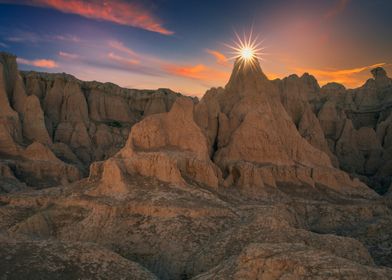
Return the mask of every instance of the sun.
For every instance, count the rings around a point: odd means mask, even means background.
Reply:
[[[224,44],[231,49],[230,55],[234,55],[228,59],[239,59],[243,64],[248,65],[253,65],[258,60],[264,60],[262,56],[267,54],[264,53],[265,47],[261,47],[263,42],[259,40],[258,36],[254,37],[252,30],[247,36],[245,33],[242,39],[235,31],[236,39],[232,45]]]
[[[241,57],[246,60],[250,59],[254,57],[254,50],[250,48],[246,47],[242,49],[241,50]]]

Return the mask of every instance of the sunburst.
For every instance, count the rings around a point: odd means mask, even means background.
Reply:
[[[228,58],[231,60],[235,59],[235,60],[239,59],[241,63],[241,66],[245,65],[249,65],[255,67],[258,60],[264,60],[263,56],[267,54],[263,51],[266,49],[262,45],[265,40],[259,40],[259,36],[253,37],[253,33],[252,29],[248,36],[244,33],[243,39],[240,37],[237,32],[235,32],[236,40],[233,41],[233,45],[225,44],[229,49],[233,50],[229,53],[233,56]]]

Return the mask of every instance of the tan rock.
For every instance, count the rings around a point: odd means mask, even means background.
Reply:
[[[180,98],[176,100],[169,113],[158,114],[150,116],[133,126],[125,148],[119,152],[118,156],[123,162],[127,172],[140,174],[144,176],[151,176],[163,181],[178,184],[185,184],[184,177],[215,188],[219,185],[220,171],[209,159],[209,149],[207,140],[203,133],[193,120],[193,101],[188,98]]]
[[[82,91],[81,90],[80,85],[76,82],[67,82],[64,88],[64,94],[62,100],[60,112],[61,112],[60,120],[67,122],[76,123],[83,122],[85,126],[88,126],[89,121],[88,112],[88,108],[86,100]]]
[[[161,97],[151,98],[148,102],[144,111],[144,115],[147,116],[154,114],[167,112],[169,109],[165,101],[167,100],[162,96]]]
[[[49,148],[38,142],[35,142],[30,145],[22,152],[22,156],[25,160],[16,162],[16,174],[18,178],[23,178],[29,185],[42,186],[47,186],[53,184],[68,184],[69,182],[73,182],[81,178],[81,174],[77,167],[65,163],[58,159]]]
[[[67,163],[70,163],[78,166],[82,166],[82,164],[78,158],[72,151],[69,146],[63,143],[57,142],[59,143],[55,143],[50,146],[51,150],[52,150],[56,157]]]
[[[30,278],[34,270],[34,277],[42,279],[49,276],[53,278],[62,278],[66,275],[73,275],[71,277],[92,279],[97,278],[111,278],[124,279],[147,280],[156,280],[157,278],[149,271],[137,263],[124,258],[117,254],[103,247],[91,244],[71,243],[51,241],[16,239],[4,236],[0,239],[2,249],[0,255],[4,261],[2,264],[2,271],[10,278]],[[38,261],[36,255],[40,251],[40,256]]]
[[[49,136],[45,124],[44,115],[42,110],[38,98],[34,95],[26,97],[22,115],[23,133],[24,137],[31,141],[37,141],[44,144],[49,144],[53,143]]]
[[[210,154],[212,155],[216,138],[218,134],[223,128],[220,123],[219,118],[220,111],[220,106],[216,99],[218,95],[220,95],[224,92],[223,88],[212,88],[206,92],[202,99],[195,107],[194,117],[197,124],[204,132],[209,142],[210,149]],[[223,127],[226,124],[222,124]]]
[[[172,157],[167,153],[162,152],[158,152],[146,153],[142,152],[133,154],[131,158],[124,158],[122,161],[128,174],[139,174],[143,176],[156,178],[162,181],[181,185],[185,184],[185,182],[178,167],[176,159]],[[120,155],[121,153],[124,151],[120,151]]]
[[[127,104],[126,99],[118,95],[113,95],[103,91],[97,89],[93,89],[90,93],[88,97],[88,103],[90,118],[95,121],[101,121],[116,120],[120,122],[131,122],[133,121],[130,115],[130,109]]]
[[[204,274],[200,275],[194,279],[257,279],[276,280],[284,278],[287,279],[303,279],[307,278],[320,279],[357,279],[369,277],[373,277],[379,279],[389,279],[389,270],[362,265],[335,257],[325,252],[316,250],[300,244],[289,244],[285,243],[275,244],[264,243],[262,244],[254,243],[244,248],[240,255],[232,258],[215,268]],[[342,263],[346,269],[341,270]]]
[[[15,80],[15,75],[13,74],[16,70],[16,62],[15,57],[2,53],[0,53],[0,126],[0,152],[4,154],[15,155],[19,154],[21,148],[18,143],[22,142],[22,131],[19,117],[17,112],[11,107],[10,100]]]
[[[26,159],[42,161],[46,161],[61,162],[54,154],[49,148],[38,142],[35,142],[30,145],[24,150],[23,155]]]
[[[207,142],[203,134],[193,120],[193,102],[187,98],[179,98],[174,104],[170,112],[166,114],[153,116],[137,124],[133,127],[127,143],[132,143],[135,149],[146,150],[158,150],[165,147],[172,147],[177,148],[183,151],[189,151],[197,155],[198,158],[208,158],[208,153]]]
[[[69,143],[72,148],[77,148],[81,147],[83,148],[90,149],[91,147],[91,140],[88,133],[86,126],[81,122],[79,122],[75,124],[73,132]]]
[[[358,146],[358,139],[356,131],[353,126],[351,120],[346,119],[344,126],[339,139],[336,143],[336,154],[339,159],[341,167],[350,172],[356,171],[362,173],[363,171],[365,161],[364,157],[360,152]]]
[[[124,179],[124,171],[122,167],[119,166],[120,162],[113,159],[106,160],[108,161],[98,163],[94,163],[94,166],[90,172],[91,179],[97,175],[93,173],[100,173],[100,185],[89,193],[93,195],[98,195],[111,196],[115,198],[120,199],[125,196],[128,192],[128,188],[127,184]],[[93,169],[101,169],[98,171]],[[102,166],[96,166],[100,164]]]
[[[334,141],[338,139],[342,131],[346,117],[342,112],[338,112],[336,105],[333,101],[327,101],[320,110],[318,114],[318,118],[325,135],[327,138],[331,138]]]
[[[48,92],[45,97],[44,102],[44,110],[45,114],[48,118],[50,121],[52,127],[57,127],[61,121],[61,109],[62,105],[65,86],[65,84],[66,84],[64,80],[60,78],[56,78],[54,82],[52,87],[48,90]],[[51,135],[54,132],[50,132]]]

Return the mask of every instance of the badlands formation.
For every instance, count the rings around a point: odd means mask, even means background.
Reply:
[[[341,85],[333,83],[320,87],[314,77],[308,74],[270,81],[263,73],[257,60],[253,68],[237,59],[230,79],[225,88],[212,88],[199,100],[164,89],[153,91],[124,89],[110,83],[82,82],[67,74],[50,74],[18,71],[15,56],[0,53],[0,279],[313,279],[392,279],[392,81],[381,67],[372,70],[373,77],[360,88],[347,90]]]

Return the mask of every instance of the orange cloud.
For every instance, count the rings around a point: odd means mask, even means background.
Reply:
[[[202,64],[200,64],[193,66],[184,66],[173,64],[167,64],[162,67],[170,74],[187,78],[206,81],[217,80],[226,80],[229,76],[230,73],[219,71],[215,69],[210,68]]]
[[[295,68],[294,70],[298,73],[308,72],[313,75],[318,79],[321,84],[325,84],[331,82],[337,82],[343,84],[348,87],[357,87],[363,84],[364,80],[368,74],[363,72],[368,70],[385,65],[385,63],[379,63],[377,64],[350,69],[336,70],[325,70],[306,68]]]
[[[329,10],[324,14],[324,18],[327,19],[328,19],[332,18],[336,16],[345,10],[346,7],[350,0],[338,0],[336,4]]]
[[[123,0],[100,1],[96,0],[34,0],[30,1],[22,0],[17,1],[2,1],[7,2],[42,7],[49,7],[60,11],[66,13],[76,14],[87,18],[108,21],[123,25],[135,27],[166,35],[171,35],[173,32],[163,27],[159,20],[156,19],[151,13],[141,6],[135,3],[129,3]]]
[[[45,59],[29,60],[21,58],[17,58],[17,62],[20,64],[28,65],[43,68],[57,68],[58,66],[58,64],[54,61],[49,59]]]
[[[59,56],[67,59],[75,59],[79,58],[79,55],[65,52],[61,51],[59,52]]]
[[[206,52],[210,54],[215,57],[217,63],[221,65],[227,66],[228,64],[228,59],[225,55],[218,51],[214,50],[206,49]]]

